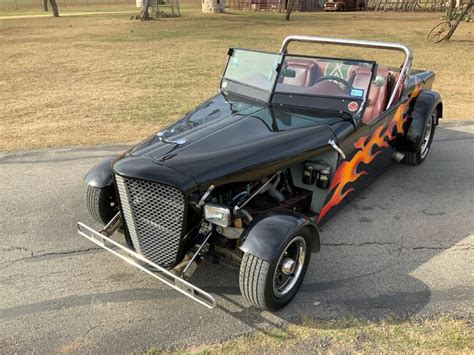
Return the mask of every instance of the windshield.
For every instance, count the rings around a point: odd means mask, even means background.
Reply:
[[[280,105],[284,105],[341,112],[343,111],[352,115],[357,114],[365,107],[364,103],[368,97],[369,88],[372,84],[383,87],[386,78],[374,76],[375,63],[371,61],[353,60],[292,55],[287,55],[239,49],[230,49],[227,67],[221,82],[221,91],[225,94],[232,93],[267,103],[271,102]]]
[[[294,56],[286,56],[278,80],[275,92],[280,93],[295,94],[344,98],[349,98],[353,100],[365,100],[371,83],[374,63],[370,62],[338,59],[320,58],[313,58]]]
[[[221,87],[223,91],[232,91],[246,96],[255,98],[266,101],[273,88],[277,74],[277,67],[281,60],[281,55],[277,54],[239,49],[232,49],[224,76],[222,82]]]

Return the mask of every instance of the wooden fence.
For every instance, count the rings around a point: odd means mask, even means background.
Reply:
[[[393,10],[400,11],[440,11],[445,10],[449,0],[366,0],[368,10],[383,11]],[[272,11],[283,12],[285,11],[288,0],[228,0],[228,4],[231,9],[249,11]],[[295,0],[294,11],[321,11],[323,8],[324,0]]]
[[[382,11],[387,11],[391,10],[400,11],[444,11],[448,4],[448,0],[368,0],[367,7],[369,10]],[[231,9],[251,11],[276,11],[281,12],[285,11],[287,0],[225,0],[226,5]],[[65,7],[113,6],[126,5],[134,6],[137,0],[57,0],[58,6]],[[42,8],[41,0],[0,0],[0,10],[27,9]],[[295,0],[294,11],[321,11],[325,0]],[[180,0],[180,5],[201,7],[201,0]]]

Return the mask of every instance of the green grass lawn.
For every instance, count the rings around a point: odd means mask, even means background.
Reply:
[[[440,91],[445,100],[445,119],[474,118],[474,109],[472,104],[473,88],[472,23],[462,23],[450,43],[434,45],[424,40],[430,28],[439,21],[440,13],[378,13],[368,12],[346,13],[294,13],[291,22],[286,22],[280,13],[230,12],[223,14],[202,14],[198,9],[184,9],[182,17],[145,22],[130,20],[130,14],[110,14],[53,18],[0,19],[0,106],[2,129],[0,133],[0,150],[38,148],[54,146],[107,143],[139,140],[174,120],[204,99],[215,93],[225,64],[228,47],[246,47],[277,51],[284,37],[291,34],[333,36],[403,42],[413,47],[415,54],[414,67],[432,70],[437,74],[435,89]],[[290,49],[316,54],[368,58],[374,58],[388,64],[398,64],[402,58],[385,53],[376,55],[373,51],[313,45],[295,45]]]

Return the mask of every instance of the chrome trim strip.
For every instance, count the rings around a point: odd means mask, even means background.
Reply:
[[[162,282],[175,290],[199,303],[204,306],[210,309],[214,309],[217,305],[215,297],[195,286],[169,271],[147,259],[143,256],[131,250],[80,222],[78,222],[77,227],[78,233],[82,236],[99,246],[133,266]],[[137,262],[138,260],[154,268],[157,272],[153,272]],[[124,255],[112,248],[112,246],[127,254],[128,255]],[[112,244],[108,247],[106,243]]]
[[[134,248],[140,253],[141,253],[140,245],[136,229],[135,220],[130,204],[129,194],[123,177],[119,175],[115,175],[115,179],[116,179],[119,196],[121,201],[121,205],[128,231]]]
[[[405,77],[410,69],[413,57],[413,53],[410,47],[398,43],[390,42],[385,42],[362,40],[346,39],[310,36],[291,35],[285,38],[282,44],[280,51],[281,54],[286,54],[288,46],[290,42],[304,42],[352,46],[356,47],[377,48],[381,49],[401,51],[405,53],[405,60],[400,72],[399,78],[392,92],[392,94],[388,102],[386,109],[390,108],[395,98],[397,92]]]

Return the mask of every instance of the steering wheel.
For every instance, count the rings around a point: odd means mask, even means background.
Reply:
[[[347,92],[349,92],[352,87],[352,85],[347,81],[339,77],[333,76],[325,76],[318,78],[313,85],[323,81],[336,81],[339,83],[343,84]]]

